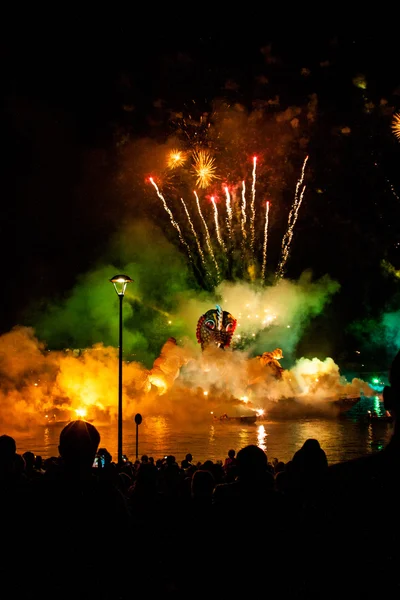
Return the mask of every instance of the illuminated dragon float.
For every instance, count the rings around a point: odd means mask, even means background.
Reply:
[[[214,309],[210,309],[199,318],[196,329],[196,337],[198,342],[201,346],[202,352],[211,345],[216,345],[219,349],[224,349],[229,347],[237,325],[237,321],[230,312],[223,310],[218,303]],[[281,348],[277,348],[273,351],[264,353],[254,358],[277,380],[282,378],[283,368],[278,361],[284,357]],[[257,414],[246,416],[232,417],[225,414],[215,418],[222,421],[233,420],[243,422],[255,422],[257,419]]]
[[[197,340],[203,350],[209,345],[213,344],[222,349],[229,347],[237,325],[237,320],[228,312],[222,309],[220,305],[216,305],[216,309],[210,309],[199,318],[196,329],[196,334]],[[273,374],[277,379],[281,379],[283,370],[279,362],[284,357],[281,348],[277,348],[271,352],[266,352],[256,357],[260,362],[264,366],[271,369]]]
[[[282,348],[277,348],[272,351],[268,351],[248,359],[248,391],[256,390],[259,385],[265,390],[265,386],[284,380],[288,388],[292,390],[288,397],[284,396],[277,402],[273,402],[268,412],[270,416],[279,417],[283,414],[294,416],[304,415],[304,403],[298,403],[296,392],[292,385],[289,372],[284,370],[279,361],[283,358]],[[229,312],[223,310],[219,304],[215,309],[210,309],[201,316],[197,322],[196,333],[197,340],[203,351],[209,346],[214,344],[219,348],[224,349],[229,347],[238,322]],[[349,398],[345,397],[328,402],[332,410],[337,415],[347,412],[354,404],[358,402],[359,398]],[[257,418],[257,411],[255,416],[229,417],[225,414],[218,418],[218,420],[234,420],[244,422],[255,422]],[[316,411],[316,407],[312,407],[308,405],[312,415]]]
[[[284,357],[281,347],[271,350],[247,359],[244,386],[244,396],[237,401],[246,409],[247,414],[235,417],[223,414],[217,418],[214,414],[213,419],[253,423],[264,415],[264,408],[254,407],[252,398],[262,398],[264,403],[269,402],[268,415],[275,418],[304,416],[306,406],[311,414],[318,413],[317,407],[312,406],[312,398],[308,400],[301,389],[296,389],[296,383],[288,370],[283,369],[279,361]],[[198,318],[196,329],[196,337],[203,354],[210,350],[208,360],[214,361],[213,347],[223,351],[230,347],[237,325],[237,321],[231,313],[224,310],[217,304],[215,308],[208,310]],[[181,368],[185,366],[190,359],[184,349],[180,348],[175,338],[170,337],[163,346],[159,357],[155,360],[152,369],[148,370],[143,391],[148,392],[154,389],[160,397],[169,390],[179,376]],[[325,413],[330,404],[336,413],[346,412],[358,399],[346,399],[326,402]]]

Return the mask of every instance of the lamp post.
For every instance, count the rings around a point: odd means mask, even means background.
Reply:
[[[118,392],[118,464],[122,464],[122,422],[123,424],[122,415],[122,369],[123,347],[123,330],[122,307],[123,299],[128,282],[129,283],[133,281],[129,276],[120,274],[113,277],[110,281],[114,286],[116,292],[119,298],[119,369]]]

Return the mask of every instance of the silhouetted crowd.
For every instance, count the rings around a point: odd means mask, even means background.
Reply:
[[[393,438],[383,450],[352,461],[329,466],[326,454],[316,439],[308,439],[287,464],[275,458],[270,460],[262,449],[254,445],[229,450],[224,461],[196,462],[190,452],[179,464],[173,455],[155,459],[144,454],[140,460],[115,463],[107,449],[100,446],[100,432],[90,423],[80,420],[69,423],[60,434],[58,456],[43,460],[32,452],[18,453],[15,440],[9,435],[0,435],[0,503],[2,552],[0,579],[5,598],[52,598],[121,599],[134,598],[136,594],[196,597],[248,597],[277,595],[281,598],[383,598],[390,594],[400,598],[399,558],[400,452],[398,413],[400,402],[400,358],[398,354],[392,365],[390,383],[384,390],[384,404],[394,417]]]

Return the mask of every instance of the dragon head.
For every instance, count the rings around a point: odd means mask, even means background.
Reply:
[[[220,305],[216,305],[216,309],[210,309],[200,317],[197,324],[196,333],[197,340],[201,345],[203,351],[207,345],[215,344],[222,349],[229,346],[238,321],[227,311],[223,311]]]

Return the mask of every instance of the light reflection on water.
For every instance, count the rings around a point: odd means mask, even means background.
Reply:
[[[264,425],[263,426],[262,424],[258,426],[257,435],[257,444],[260,448],[266,452],[267,452],[267,445],[266,440],[267,436]]]
[[[287,463],[307,438],[317,438],[326,453],[330,464],[354,458],[377,451],[389,441],[393,425],[387,422],[366,423],[344,419],[307,419],[258,422],[254,424],[219,422],[194,427],[177,425],[163,417],[144,418],[139,428],[138,455],[147,454],[156,459],[172,453],[178,461],[182,460],[188,452],[192,453],[194,461],[214,460],[224,460],[230,447],[237,451],[249,444],[254,444],[264,449],[271,460],[275,457]],[[58,442],[62,425],[53,425],[39,428],[28,433],[14,432],[4,432],[14,436],[17,443],[17,452],[22,453],[28,450],[46,457],[58,455]],[[97,425],[101,438],[100,446],[108,448],[115,461],[117,454],[117,425]],[[127,421],[123,430],[123,452],[133,461],[136,456],[136,424]]]

